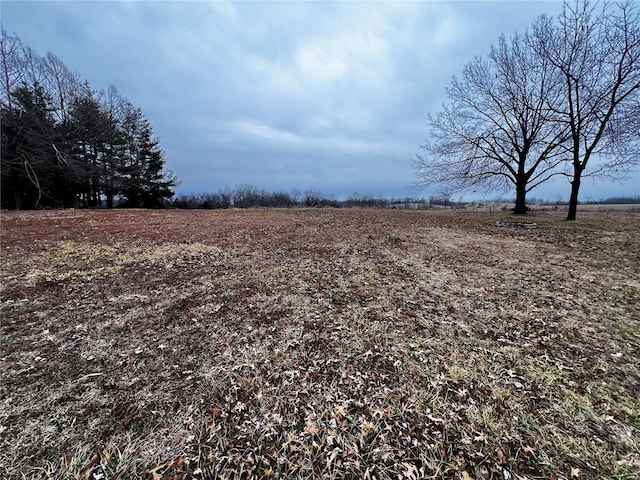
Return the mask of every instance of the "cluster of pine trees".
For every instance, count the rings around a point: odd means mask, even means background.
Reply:
[[[12,209],[83,207],[112,207],[117,204],[132,207],[157,208],[174,195],[174,188],[178,183],[177,177],[165,168],[165,155],[148,121],[140,109],[135,107],[112,86],[98,92],[63,64],[61,60],[51,53],[41,57],[21,42],[17,36],[8,34],[3,29],[0,47],[1,103],[1,207]]]

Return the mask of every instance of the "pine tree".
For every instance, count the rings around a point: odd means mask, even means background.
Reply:
[[[45,204],[55,203],[55,198],[52,194],[58,172],[55,151],[52,146],[55,140],[55,127],[50,108],[50,99],[42,87],[37,84],[31,87],[23,85],[13,93],[12,109],[7,105],[2,106],[2,203],[17,208],[38,208],[43,200]]]
[[[140,110],[128,104],[123,124],[124,128],[123,132],[127,148],[127,153],[125,163],[122,169],[124,185],[123,193],[127,200],[127,205],[133,207],[156,208],[164,204],[164,200],[174,195],[173,187],[177,186],[178,182],[176,177],[172,173],[165,170],[165,155],[159,144],[159,140],[153,136],[153,131],[151,126]]]
[[[2,151],[1,166],[1,206],[10,208],[69,207],[114,207],[116,197],[124,197],[128,206],[154,208],[164,205],[164,200],[173,196],[179,179],[165,168],[165,155],[148,121],[140,110],[124,99],[112,85],[106,92],[95,93],[87,82],[81,83],[78,76],[67,68],[62,61],[50,53],[41,58],[14,35],[10,36],[3,29],[0,44],[0,96]]]

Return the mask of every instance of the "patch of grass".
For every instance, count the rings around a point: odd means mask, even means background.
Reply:
[[[92,452],[88,447],[81,447],[69,458],[62,457],[57,460],[44,460],[43,465],[31,469],[28,473],[22,473],[22,480],[57,480],[80,479],[107,480],[124,480],[138,477],[144,472],[143,463],[139,458],[139,452],[130,445],[121,449],[116,446],[110,446],[99,454]]]
[[[393,244],[396,244],[402,242],[402,238],[399,235],[395,234],[390,234],[388,237],[388,241]]]
[[[609,214],[585,215],[584,224],[537,213],[538,230],[495,229],[496,213],[286,210],[262,212],[39,212],[26,216],[3,213],[0,328],[3,340],[0,391],[0,475],[4,478],[378,478],[529,478],[630,479],[640,476],[639,372],[637,278],[640,273],[640,252],[630,247],[640,231],[640,213],[621,221]]]

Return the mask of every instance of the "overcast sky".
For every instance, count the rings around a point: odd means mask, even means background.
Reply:
[[[393,197],[409,195],[415,176],[410,160],[427,136],[426,116],[439,110],[451,77],[476,55],[485,55],[501,33],[508,35],[527,29],[539,14],[557,15],[562,7],[560,1],[386,2],[164,2],[160,1],[110,2],[83,1],[11,2],[2,0],[1,11],[2,25],[41,55],[51,51],[98,90],[112,84],[148,117],[166,153],[168,167],[183,180],[178,193],[217,191],[221,187],[249,184],[271,191],[316,190],[342,198],[355,192]],[[625,184],[584,180],[581,199],[595,199],[615,195],[640,195],[640,178],[637,171]],[[535,190],[529,195],[553,199],[569,197],[566,179]],[[437,192],[436,188],[422,193],[427,196]]]

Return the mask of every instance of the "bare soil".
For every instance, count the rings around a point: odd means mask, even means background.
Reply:
[[[565,479],[640,478],[640,212],[580,212],[578,222],[565,222],[561,212],[543,212],[525,217],[535,229],[498,228],[495,222],[514,218],[506,213],[306,209],[298,210],[206,211],[46,211],[1,213],[0,477],[5,478],[356,478]]]

